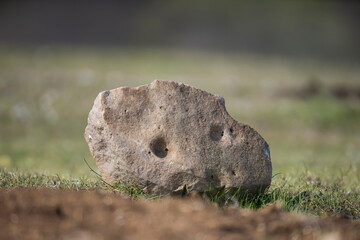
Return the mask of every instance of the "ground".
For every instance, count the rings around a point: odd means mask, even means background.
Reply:
[[[202,199],[190,198],[182,199],[167,198],[160,200],[131,200],[119,195],[97,191],[72,191],[66,190],[60,191],[44,189],[40,190],[13,190],[0,192],[0,239],[329,239],[360,239],[360,222],[347,220],[339,218],[319,218],[284,212],[278,204],[271,205],[255,212],[245,209],[238,209],[232,208],[224,210],[206,203]]]
[[[168,238],[178,230],[176,237],[190,236],[202,238],[202,234],[214,237],[244,238],[293,239],[358,239],[358,223],[360,216],[360,103],[360,63],[291,58],[277,56],[214,52],[186,51],[166,49],[117,49],[71,48],[0,46],[0,202],[0,229],[0,239],[13,238],[96,238],[119,235],[123,238]],[[151,82],[155,79],[183,82],[224,97],[228,111],[237,120],[248,124],[257,130],[270,145],[273,170],[272,186],[263,196],[253,199],[227,199],[222,193],[199,200],[187,199],[175,199],[153,200],[154,196],[142,193],[136,186],[108,186],[92,172],[82,159],[86,158],[91,168],[96,169],[83,136],[88,114],[97,94],[101,91],[122,86],[134,87]],[[126,225],[120,226],[124,221],[116,208],[126,213]],[[202,211],[184,210],[195,208],[191,206],[201,206]],[[208,206],[207,202],[217,203],[220,207]],[[124,195],[131,198],[136,200],[124,199]]]

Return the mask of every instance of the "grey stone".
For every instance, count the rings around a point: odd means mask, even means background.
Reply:
[[[213,189],[225,188],[233,190],[241,186],[241,191],[257,192],[262,191],[271,184],[272,168],[268,143],[253,129],[247,125],[236,121],[226,111],[224,98],[182,83],[155,80],[151,84],[133,88],[123,87],[99,93],[89,114],[85,137],[93,157],[104,180],[110,183],[122,181],[140,186],[149,192],[162,194],[188,192],[194,191],[203,192]]]

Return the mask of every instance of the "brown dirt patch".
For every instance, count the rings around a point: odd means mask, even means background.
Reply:
[[[225,211],[210,205],[199,199],[166,199],[154,201],[145,200],[130,200],[118,195],[93,191],[89,192],[64,191],[44,189],[40,190],[22,190],[0,191],[0,239],[360,239],[360,222],[336,218],[321,218],[292,214],[285,212],[276,204],[255,212],[242,209],[229,209]]]

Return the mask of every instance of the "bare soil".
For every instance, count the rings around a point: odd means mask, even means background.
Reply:
[[[244,209],[230,209],[224,210],[206,203],[202,199],[188,198],[169,198],[161,200],[131,200],[119,195],[95,191],[88,192],[84,191],[52,190],[46,189],[34,190],[17,189],[8,191],[0,190],[0,239],[330,239],[360,239],[360,222],[347,220],[333,217],[321,218],[284,212],[278,205],[272,205],[258,211],[252,211]]]

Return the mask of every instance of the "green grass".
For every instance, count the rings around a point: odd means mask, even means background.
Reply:
[[[256,210],[275,203],[280,204],[284,210],[321,216],[338,216],[350,219],[360,219],[360,186],[346,186],[344,179],[340,178],[336,179],[332,182],[324,182],[318,177],[314,176],[309,172],[298,175],[296,178],[276,176],[271,187],[264,194],[249,197],[245,194],[240,194],[238,191],[233,194],[228,194],[227,190],[219,190],[212,193],[205,193],[200,195],[206,200],[225,208],[231,206]],[[97,180],[84,178],[72,179],[56,175],[50,175],[30,173],[12,172],[0,170],[0,188],[5,189],[24,188],[29,189],[40,188],[80,190],[102,190],[114,193],[120,193],[131,198],[161,199],[161,196],[146,193],[137,186],[124,183],[120,183],[113,185],[108,184],[100,178]]]
[[[95,179],[91,178],[69,178],[68,176],[52,175],[34,173],[24,172],[11,172],[3,168],[0,172],[0,189],[4,190],[8,190],[18,188],[30,189],[45,188],[63,190],[73,190],[80,191],[103,190],[115,193],[121,193],[128,197],[135,198],[148,198],[152,199],[161,197],[151,194],[147,194],[137,186],[125,183],[119,183],[112,185],[106,182],[100,178]]]
[[[243,208],[247,208],[255,210],[274,203],[279,203],[284,210],[310,214],[320,216],[339,216],[350,219],[360,219],[360,189],[358,186],[350,187],[344,183],[344,180],[340,178],[330,182],[323,181],[318,177],[314,176],[309,172],[297,176],[296,178],[286,177],[281,177],[274,180],[272,185],[268,191],[261,195],[250,197],[238,194],[227,196],[224,192],[220,192],[213,196],[209,196],[211,202],[217,203],[234,204],[239,207]]]
[[[26,188],[43,188],[60,189],[83,190],[88,190],[103,189],[107,186],[100,181],[97,181],[93,179],[81,178],[77,179],[73,179],[66,177],[58,175],[50,175],[34,173],[14,172],[10,172],[5,169],[0,171],[0,188],[3,189]]]
[[[164,49],[140,49],[28,48],[0,47],[0,152],[1,188],[24,187],[52,187],[57,185],[72,189],[114,189],[132,196],[152,197],[143,193],[135,186],[124,185],[111,187],[101,182],[90,172],[83,159],[87,159],[91,167],[97,170],[83,136],[87,116],[98,93],[104,90],[124,86],[134,87],[158,79],[183,82],[223,96],[229,113],[238,121],[250,124],[266,139],[270,146],[274,175],[280,173],[273,179],[273,185],[265,195],[258,199],[238,201],[240,206],[256,208],[275,202],[281,202],[285,209],[312,213],[317,215],[338,214],[347,217],[359,217],[359,200],[360,166],[360,99],[339,100],[331,96],[329,89],[340,84],[359,89],[360,65],[308,60],[285,59],[274,56],[261,56],[237,53],[230,54]],[[320,94],[303,100],[291,95],[292,91],[302,89],[313,77],[319,80],[322,86]],[[230,202],[227,195],[220,192],[215,198],[215,202]],[[285,98],[283,92],[289,93]]]

